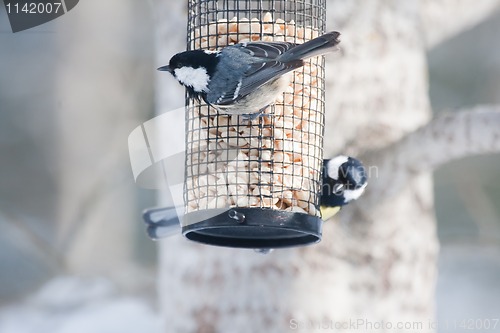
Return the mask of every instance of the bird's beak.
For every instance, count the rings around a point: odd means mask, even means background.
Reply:
[[[167,71],[171,73],[172,73],[172,72],[171,68],[167,65],[165,66],[160,67],[156,70],[163,71]]]

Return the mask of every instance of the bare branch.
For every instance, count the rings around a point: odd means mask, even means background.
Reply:
[[[368,166],[371,176],[366,198],[362,204],[370,209],[375,202],[380,202],[380,198],[389,198],[398,193],[413,177],[422,173],[432,171],[437,167],[447,162],[468,156],[482,154],[496,153],[500,152],[500,105],[485,105],[445,114],[437,117],[424,126],[393,144],[380,150],[371,153],[363,159]]]

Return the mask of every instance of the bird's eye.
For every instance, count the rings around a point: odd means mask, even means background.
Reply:
[[[342,184],[337,184],[335,185],[334,185],[333,189],[333,193],[337,195],[343,194],[342,193],[344,190],[344,185]]]

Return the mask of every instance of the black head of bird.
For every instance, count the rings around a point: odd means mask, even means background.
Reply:
[[[321,208],[323,213],[329,208],[336,208],[335,213],[343,206],[354,200],[358,199],[363,193],[367,185],[367,177],[364,165],[358,159],[342,155],[333,158],[324,160],[323,169],[323,178],[321,201]]]
[[[161,71],[166,71],[172,74],[177,79],[179,83],[185,87],[190,96],[196,98],[205,97],[209,89],[208,87],[210,80],[213,75],[218,62],[217,56],[218,52],[205,51],[201,50],[195,50],[191,51],[187,51],[176,54],[170,60],[168,65],[158,68]]]

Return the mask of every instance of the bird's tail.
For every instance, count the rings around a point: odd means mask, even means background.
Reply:
[[[284,62],[288,62],[298,60],[304,60],[309,58],[326,54],[332,52],[336,50],[336,46],[340,41],[339,39],[340,33],[335,31],[327,33],[290,49],[290,50],[282,54],[277,60]]]
[[[177,215],[177,211],[175,207],[164,207],[160,208],[149,208],[143,212],[143,217],[144,221],[147,226],[147,232],[150,238],[155,240],[171,236],[171,235],[180,234],[181,232],[181,228],[179,218]]]

